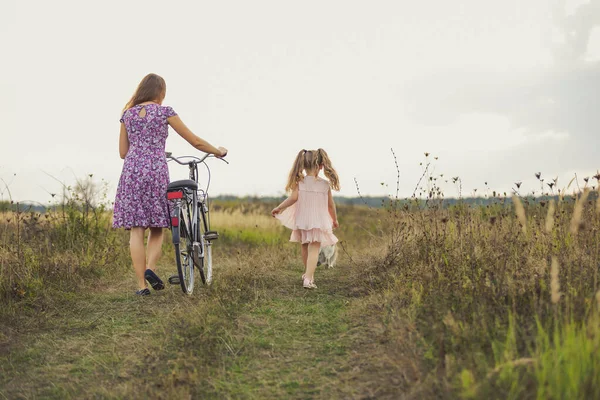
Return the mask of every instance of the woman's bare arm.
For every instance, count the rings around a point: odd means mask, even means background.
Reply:
[[[168,122],[175,131],[183,138],[194,147],[199,150],[208,153],[213,154],[219,157],[224,157],[227,153],[227,149],[220,147],[218,148],[210,144],[210,143],[194,134],[181,120],[178,115],[167,118]]]
[[[129,149],[129,142],[127,134],[126,127],[124,123],[121,123],[120,132],[119,144],[119,148],[120,158],[125,159]]]

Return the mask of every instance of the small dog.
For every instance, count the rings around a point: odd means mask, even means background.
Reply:
[[[335,244],[333,245],[321,247],[319,254],[317,266],[321,265],[326,264],[328,268],[334,268],[337,258],[337,248]]]

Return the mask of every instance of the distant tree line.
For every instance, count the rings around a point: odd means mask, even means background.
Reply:
[[[389,205],[391,201],[396,201],[400,204],[411,203],[415,199],[405,198],[398,198],[397,201],[394,197],[382,196],[350,197],[341,196],[335,196],[336,204],[341,205],[364,206],[375,208],[385,207]],[[460,203],[475,206],[483,206],[502,203],[507,205],[512,204],[512,200],[510,196],[502,197],[475,197],[455,198],[435,199],[435,204],[440,204],[444,207],[448,207]],[[224,202],[267,203],[280,203],[286,196],[248,196],[220,195],[211,197],[211,201]],[[23,212],[44,212],[49,209],[60,207],[60,203],[45,206],[40,204],[27,203],[21,203],[6,201],[0,201],[0,212],[15,211],[19,210]],[[530,202],[537,203],[553,199],[557,202],[559,195],[546,195],[541,197],[525,196],[520,196],[521,198],[526,199]],[[592,200],[596,199],[598,195],[598,191],[592,191],[587,200]],[[565,195],[564,201],[573,201],[573,195]],[[425,199],[420,199],[420,204],[425,207]]]

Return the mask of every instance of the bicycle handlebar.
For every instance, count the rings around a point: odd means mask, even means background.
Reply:
[[[191,163],[189,162],[184,162],[180,161],[180,159],[185,158],[190,158],[195,160],[191,161],[193,163],[199,164],[203,162],[208,158],[213,157],[221,160],[228,164],[229,164],[229,162],[223,158],[219,157],[216,157],[215,155],[207,153],[201,158],[199,158],[195,156],[186,156],[174,157],[171,152],[166,152],[165,154],[167,159],[173,160],[174,161],[181,165],[188,165]]]

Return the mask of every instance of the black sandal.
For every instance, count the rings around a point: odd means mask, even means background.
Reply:
[[[137,290],[135,294],[138,296],[147,296],[151,294],[151,293],[148,288],[144,288],[144,289]]]
[[[145,272],[145,279],[150,283],[151,287],[155,290],[161,290],[165,287],[163,282],[151,269],[147,269]]]

